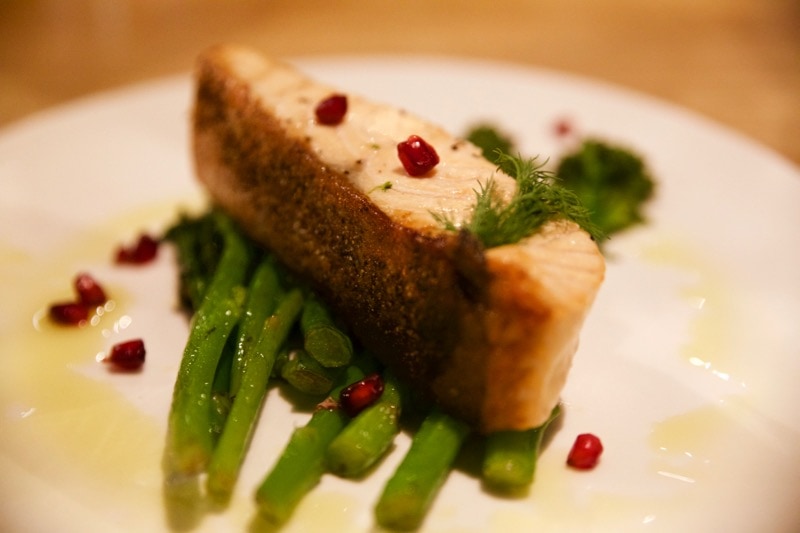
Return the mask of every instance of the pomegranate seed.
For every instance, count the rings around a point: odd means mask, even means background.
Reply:
[[[567,118],[563,118],[556,121],[553,128],[556,136],[559,137],[565,137],[573,133],[573,125]]]
[[[595,467],[603,450],[602,444],[599,438],[592,434],[587,433],[578,435],[568,456],[567,463],[571,467],[579,469],[591,469]]]
[[[102,305],[108,300],[103,289],[96,281],[93,277],[86,273],[81,273],[76,276],[74,284],[79,302],[85,306],[90,307]]]
[[[317,122],[324,125],[337,125],[342,122],[347,111],[348,105],[347,96],[339,94],[333,94],[320,102],[316,107],[315,112]]]
[[[89,307],[82,303],[76,302],[65,302],[51,305],[49,309],[49,315],[52,320],[60,324],[67,325],[80,325],[86,322],[89,316]]]
[[[384,387],[383,379],[379,374],[374,373],[357,382],[350,385],[341,391],[339,401],[340,408],[350,417],[354,417],[378,400],[382,394]]]
[[[422,176],[434,168],[439,162],[439,157],[434,148],[419,136],[415,135],[410,135],[406,141],[400,142],[397,146],[398,156],[405,169],[410,176],[415,177]]]
[[[142,339],[135,339],[115,344],[103,361],[112,365],[121,370],[130,371],[140,369],[145,360],[145,348]]]
[[[159,243],[156,239],[146,234],[141,234],[136,242],[130,246],[121,246],[117,249],[116,258],[116,262],[120,264],[143,264],[151,261],[156,257]]]

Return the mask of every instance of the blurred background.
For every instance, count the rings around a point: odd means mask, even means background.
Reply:
[[[162,76],[190,71],[198,50],[216,42],[233,41],[258,47],[269,54],[286,57],[328,54],[428,54],[497,60],[544,67],[589,76],[637,90],[686,107],[742,132],[800,165],[800,0],[407,0],[402,2],[349,0],[0,0],[0,127],[38,111],[91,93]]]

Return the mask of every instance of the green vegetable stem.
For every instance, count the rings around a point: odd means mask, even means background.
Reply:
[[[468,425],[434,409],[425,419],[413,438],[411,446],[400,464],[385,486],[375,508],[375,515],[378,525],[393,530],[412,530],[419,527],[439,490],[449,474],[453,463],[469,431]]]
[[[229,387],[231,396],[236,396],[243,376],[245,363],[254,346],[259,340],[264,329],[264,323],[276,307],[281,296],[282,289],[276,265],[272,258],[268,257],[259,262],[250,281],[247,298],[238,329],[235,346],[235,352],[232,363]]]
[[[164,460],[165,469],[169,476],[195,475],[201,472],[207,465],[213,446],[213,437],[211,429],[212,387],[219,360],[228,338],[239,318],[244,297],[242,288],[250,256],[248,246],[227,217],[217,213],[214,217],[215,223],[224,240],[224,248],[216,271],[194,317],[175,385],[169,418]]]
[[[348,419],[337,407],[319,407],[306,425],[295,430],[279,458],[259,487],[255,497],[261,520],[273,526],[279,526],[286,522],[305,495],[318,484],[326,470],[325,463],[325,451],[330,443],[346,424]],[[345,373],[330,398],[337,398],[340,391],[349,384],[362,379],[365,373],[355,365],[347,366]]]
[[[329,470],[336,475],[349,478],[361,476],[387,453],[400,430],[401,398],[400,385],[394,376],[387,371],[384,375],[384,390],[379,400],[374,404],[363,411],[344,428],[327,449],[326,460]]]
[[[328,368],[321,365],[318,360],[312,357],[303,348],[297,348],[289,351],[285,360],[281,362],[280,376],[297,390],[306,394],[320,396],[329,393],[334,385],[337,378],[341,373],[340,369]]]
[[[325,367],[342,367],[350,363],[353,356],[353,348],[350,338],[336,326],[326,306],[315,297],[311,297],[305,304],[301,320],[301,329],[303,333],[305,351]]]
[[[535,469],[544,435],[548,426],[560,415],[560,407],[556,406],[551,413],[547,421],[539,427],[523,431],[501,431],[490,434],[486,437],[486,446],[482,470],[482,479],[487,488],[496,492],[510,494],[520,493],[529,487],[534,479]]]
[[[225,344],[217,366],[212,386],[211,411],[211,430],[214,442],[220,435],[225,424],[231,405],[231,399],[229,386],[230,382],[230,378],[231,364],[233,357],[234,348],[233,344],[234,336],[230,335]]]
[[[235,397],[223,431],[214,451],[208,468],[207,487],[209,494],[220,502],[225,502],[229,499],[254,430],[267,388],[267,384],[277,352],[288,336],[291,328],[299,315],[303,304],[302,292],[298,289],[293,289],[281,300],[275,312],[265,322],[257,343],[245,357],[239,391]]]

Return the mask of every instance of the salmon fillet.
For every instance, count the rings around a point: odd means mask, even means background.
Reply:
[[[341,125],[319,125],[313,117],[316,104],[339,90],[311,80],[291,66],[238,46],[217,46],[200,55],[196,71],[196,97],[193,114],[193,150],[197,176],[214,202],[231,215],[251,238],[273,251],[288,267],[310,282],[336,313],[346,321],[354,337],[402,379],[451,414],[468,422],[480,432],[532,428],[544,422],[559,399],[577,347],[580,329],[604,277],[604,260],[593,239],[569,220],[552,222],[517,244],[484,249],[469,231],[445,231],[431,213],[440,213],[460,222],[468,217],[475,200],[475,191],[493,175],[500,195],[511,197],[516,182],[482,157],[478,148],[407,112],[348,93],[348,111]],[[424,178],[409,177],[397,158],[396,145],[414,133],[435,147],[442,161]]]

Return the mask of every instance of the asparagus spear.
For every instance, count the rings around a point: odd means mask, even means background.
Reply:
[[[271,373],[270,378],[282,378],[281,374],[283,366],[285,365],[289,358],[289,354],[295,349],[288,343],[281,347],[276,357]]]
[[[234,347],[232,342],[233,335],[228,337],[219,360],[212,385],[211,408],[211,414],[210,418],[211,430],[214,442],[218,438],[222,431],[228,416],[231,406],[231,399],[229,387],[230,379],[231,364],[233,357]]]
[[[282,289],[280,285],[279,276],[274,260],[270,257],[260,261],[254,272],[248,288],[247,299],[238,328],[231,370],[229,387],[231,396],[236,396],[239,389],[244,371],[245,361],[262,334],[265,322],[275,309]]]
[[[413,530],[420,526],[439,489],[447,477],[454,461],[469,430],[467,425],[435,409],[425,419],[413,438],[411,446],[398,467],[385,486],[375,508],[375,516],[379,525],[387,529],[400,530]]]
[[[234,399],[232,407],[223,431],[217,444],[208,467],[207,488],[212,497],[221,502],[227,502],[234,486],[260,411],[266,391],[267,383],[277,352],[288,336],[290,329],[299,315],[303,304],[302,292],[298,289],[294,289],[280,302],[274,314],[266,320],[262,333],[252,353],[248,354],[244,362],[240,389]]]
[[[337,408],[320,407],[315,412],[306,426],[298,428],[294,431],[283,452],[256,492],[256,499],[261,519],[274,526],[279,526],[285,522],[305,495],[318,484],[325,471],[324,453],[328,445],[347,423],[347,417]],[[344,376],[331,394],[331,398],[337,398],[339,393],[345,386],[362,378],[364,373],[355,364],[346,368]]]
[[[317,360],[323,367],[342,367],[350,363],[353,356],[353,348],[350,338],[336,326],[326,306],[318,298],[311,297],[305,304],[301,320],[301,328],[304,338],[304,347],[307,353]]]
[[[171,475],[192,475],[203,471],[210,457],[213,443],[211,428],[211,389],[218,363],[226,342],[239,317],[243,296],[241,288],[250,258],[248,246],[235,229],[231,220],[216,212],[213,217],[218,230],[223,237],[224,244],[218,267],[194,317],[176,381],[168,423],[168,429],[164,460],[166,471]]]
[[[363,411],[345,427],[329,446],[326,453],[326,461],[329,471],[339,476],[351,478],[362,475],[388,451],[400,429],[399,420],[401,409],[401,399],[400,386],[395,377],[387,371],[384,376],[384,390],[379,400],[374,404]]]
[[[523,431],[502,431],[490,434],[486,439],[486,447],[482,469],[482,478],[485,485],[492,490],[503,493],[515,493],[523,490],[530,486],[534,479],[536,463],[544,434],[550,423],[559,416],[561,408],[557,405],[552,411],[547,421],[539,427]]]
[[[327,368],[323,366],[303,349],[298,348],[290,351],[287,358],[282,364],[280,374],[282,378],[299,391],[311,395],[323,395],[330,392],[339,374],[338,369]]]

